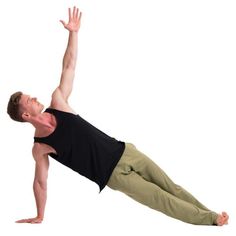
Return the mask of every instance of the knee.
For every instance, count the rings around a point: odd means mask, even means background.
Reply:
[[[182,191],[182,187],[179,185],[174,183],[173,187],[174,185],[174,191],[177,193],[181,193]]]

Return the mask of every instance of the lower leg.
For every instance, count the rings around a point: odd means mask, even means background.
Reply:
[[[220,225],[227,224],[228,219],[228,215],[226,213],[218,214],[209,210],[205,210],[195,205],[180,199],[165,191],[155,184],[151,183],[139,175],[137,170],[142,168],[146,166],[137,154],[137,150],[132,150],[135,148],[127,148],[125,152],[120,161],[114,170],[109,180],[108,185],[112,189],[121,191],[128,195],[137,201],[152,208],[162,212],[170,216],[181,220],[189,223],[196,224]],[[165,182],[165,178],[161,178],[162,182]],[[160,173],[166,175],[162,170]],[[187,191],[182,191],[182,187],[181,189],[182,193]],[[175,195],[181,195],[180,193]]]
[[[108,183],[108,186],[115,190],[119,190],[132,198],[137,201],[151,208],[161,212],[169,216],[180,220],[188,223],[200,225],[211,225],[216,224],[217,215],[215,212],[203,210],[192,204],[182,200],[176,197],[161,189],[160,187],[145,180],[143,178],[133,171],[129,172],[131,173],[125,175],[121,174],[118,176],[112,176]]]
[[[203,210],[195,205],[180,199],[166,192],[161,189],[159,189],[155,191],[153,198],[154,202],[149,205],[152,208],[162,212],[166,214],[167,215],[185,222],[198,225],[211,225],[216,224],[217,217],[218,215],[214,212],[207,210]]]

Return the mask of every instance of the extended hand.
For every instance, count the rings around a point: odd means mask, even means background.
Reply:
[[[16,221],[16,223],[32,223],[30,224],[40,223],[44,220],[43,219],[39,217],[34,217],[36,218],[32,218],[24,219]]]
[[[78,32],[79,28],[80,28],[80,24],[82,15],[82,12],[79,13],[79,9],[75,7],[73,8],[73,12],[71,16],[71,10],[70,8],[68,9],[69,13],[69,22],[67,24],[62,20],[60,20],[60,21],[66,29],[70,31],[71,32]]]

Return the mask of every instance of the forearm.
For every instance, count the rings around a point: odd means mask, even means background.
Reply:
[[[44,214],[46,202],[47,196],[47,188],[46,184],[39,184],[41,183],[35,180],[33,185],[33,189],[36,203],[37,211],[37,217],[41,218],[42,219],[44,218]]]
[[[76,65],[77,58],[78,44],[78,32],[71,32],[70,30],[69,35],[67,47],[63,58],[63,69],[69,69],[67,68],[74,69],[75,69]]]

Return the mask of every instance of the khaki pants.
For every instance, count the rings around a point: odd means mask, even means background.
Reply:
[[[121,191],[135,200],[151,208],[162,212],[167,215],[188,223],[200,225],[212,225],[216,224],[217,213],[211,211],[202,204],[189,193],[181,187],[177,185],[151,160],[144,154],[138,150],[136,148],[132,143],[125,143],[126,146],[123,155],[112,173],[107,185],[114,190]]]

